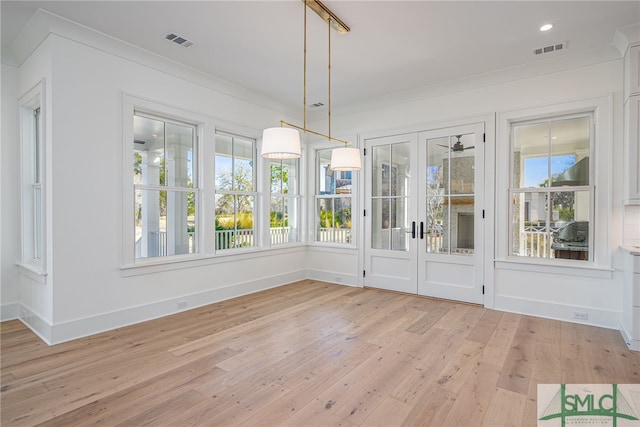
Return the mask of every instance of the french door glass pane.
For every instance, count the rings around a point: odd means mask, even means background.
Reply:
[[[408,241],[406,232],[408,228],[409,190],[409,179],[411,175],[410,162],[410,143],[398,143],[388,145],[374,146],[372,152],[372,220],[371,224],[372,248],[402,251],[408,251]]]
[[[427,140],[426,203],[426,252],[456,255],[472,255],[474,251],[474,218],[475,134],[468,134],[436,138]]]
[[[372,248],[377,249],[390,249],[391,245],[391,233],[390,208],[390,199],[380,197],[372,199]]]

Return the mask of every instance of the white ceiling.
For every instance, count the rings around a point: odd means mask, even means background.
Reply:
[[[332,108],[354,105],[400,93],[463,79],[471,76],[543,61],[553,57],[573,55],[604,48],[614,49],[611,43],[616,29],[640,22],[640,2],[634,1],[330,1],[325,2],[352,30],[346,35],[332,34]],[[303,87],[303,3],[298,0],[274,1],[3,1],[1,5],[3,51],[13,42],[26,22],[37,9],[41,8],[142,48],[261,94],[290,106],[301,108]],[[327,26],[314,12],[308,11],[308,103],[327,102]],[[569,42],[566,50],[545,55],[533,55],[533,49],[565,41]],[[169,32],[191,39],[196,44],[189,48],[181,47],[163,38]],[[545,22],[555,22],[555,28],[546,34],[537,29]]]

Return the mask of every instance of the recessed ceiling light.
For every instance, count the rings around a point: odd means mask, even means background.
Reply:
[[[551,30],[554,26],[554,24],[550,23],[545,23],[547,24],[543,24],[539,29],[541,32],[545,32]]]

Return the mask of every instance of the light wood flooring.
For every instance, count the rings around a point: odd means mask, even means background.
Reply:
[[[489,310],[477,306],[369,289],[359,289],[308,280],[51,347],[43,343],[17,320],[1,324],[1,426],[82,426],[86,425],[127,426],[234,426],[371,426],[536,426],[536,392],[538,383],[640,383],[640,353],[628,351],[618,331]]]

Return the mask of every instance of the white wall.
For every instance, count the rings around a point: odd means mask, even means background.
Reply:
[[[258,137],[262,128],[271,126],[283,117],[279,107],[268,108],[207,84],[207,78],[153,58],[121,45],[65,24],[56,28],[21,64],[18,91],[5,90],[17,78],[15,69],[3,65],[2,160],[2,292],[0,304],[14,307],[19,297],[24,321],[51,344],[178,311],[177,302],[187,301],[189,308],[308,277],[361,286],[362,250],[310,246],[207,259],[194,263],[176,264],[153,272],[122,268],[122,146],[122,94],[127,93],[212,117],[227,130],[241,129]],[[354,112],[334,112],[334,135],[348,135],[423,130],[444,122],[605,95],[614,94],[610,214],[607,230],[612,271],[622,265],[615,248],[621,243],[621,183],[621,119],[622,61],[609,59],[572,68],[565,59],[560,67],[535,65],[537,76],[529,70],[511,70],[506,74],[419,92],[422,96],[405,103],[397,101]],[[47,127],[49,180],[52,204],[48,208],[50,258],[46,284],[35,283],[16,269],[18,216],[16,197],[16,190],[10,186],[17,177],[17,130],[10,125],[17,121],[17,113],[4,108],[44,77],[46,82],[48,119]],[[621,308],[621,275],[616,271],[586,272],[573,276],[497,268],[485,304],[490,307],[570,320],[573,310],[587,311],[593,323],[616,328]],[[362,219],[357,217],[358,247],[362,248]],[[497,150],[509,143],[498,138],[489,141]],[[486,169],[504,168],[489,157]],[[355,196],[361,203],[363,180],[359,180],[359,191]],[[497,200],[493,210],[504,209],[505,201]]]
[[[239,132],[250,137],[259,137],[263,127],[271,126],[282,118],[279,112],[242,100],[243,96],[236,96],[213,89],[217,83],[171,64],[166,72],[162,61],[142,55],[139,59],[125,50],[120,55],[118,43],[111,40],[98,40],[100,49],[52,32],[20,65],[20,89],[2,93],[3,103],[17,103],[15,99],[44,77],[47,93],[46,112],[47,168],[51,204],[47,211],[50,264],[45,284],[37,283],[28,276],[16,274],[16,236],[6,240],[7,249],[2,253],[3,271],[2,304],[11,304],[20,299],[20,317],[47,342],[55,343],[176,312],[178,302],[186,302],[189,308],[280,285],[305,278],[305,247],[301,246],[237,255],[228,255],[146,269],[124,268],[122,217],[124,213],[122,189],[124,175],[122,129],[123,94],[129,94],[210,117],[219,129]],[[11,186],[18,176],[17,149],[17,129],[14,125],[3,131],[3,165],[12,164],[3,174],[3,185]],[[19,204],[15,204],[3,218],[3,232],[19,230]],[[13,202],[17,189],[12,188],[3,195],[3,212],[6,201]],[[13,114],[3,115],[3,124],[17,121],[15,107]],[[11,69],[6,77],[15,79],[16,71]],[[96,34],[80,34],[91,40]]]
[[[1,187],[0,192],[0,256],[0,321],[17,318],[18,314],[19,293],[17,285],[18,279],[18,273],[15,263],[19,256],[20,229],[14,225],[19,222],[19,212],[16,208],[20,202],[18,188],[13,178],[16,172],[16,168],[20,160],[18,140],[18,110],[17,105],[19,76],[17,67],[2,63],[1,77],[2,95],[1,117],[2,125],[2,130],[0,150],[0,183]]]
[[[446,88],[433,88],[432,93],[423,99],[344,114],[332,122],[338,124],[337,133],[354,133],[381,136],[436,128],[448,121],[493,114],[499,118],[501,113],[565,103],[571,101],[609,96],[613,104],[603,113],[610,115],[608,130],[595,144],[606,144],[611,158],[602,159],[601,170],[607,177],[605,188],[597,188],[599,192],[605,192],[605,214],[595,218],[603,232],[596,244],[605,246],[606,259],[601,259],[597,268],[549,269],[538,269],[498,262],[506,258],[499,248],[504,247],[504,242],[496,241],[496,253],[488,253],[487,269],[493,269],[487,276],[485,306],[492,308],[572,321],[574,312],[583,312],[589,315],[588,323],[617,329],[622,306],[622,260],[618,249],[621,243],[622,205],[622,59],[611,59],[585,64],[575,57],[577,65],[571,66],[566,61],[561,68],[550,66],[553,71],[531,76],[524,70],[509,70],[497,76],[483,76],[476,82],[465,81],[459,90],[453,83]],[[487,206],[489,214],[488,219],[497,230],[508,226],[498,219],[506,216],[507,200],[495,199],[495,206]],[[488,153],[508,152],[509,143],[508,136],[500,138],[499,131],[495,138],[487,141]],[[497,164],[495,157],[490,156],[485,160],[490,182],[495,182],[495,170],[509,170],[508,162]],[[504,183],[503,179],[493,188],[485,189],[491,194]],[[483,80],[492,82],[486,86],[477,87]],[[308,265],[314,265],[313,254]],[[357,275],[355,265],[350,271]],[[505,124],[497,122],[496,129]]]

